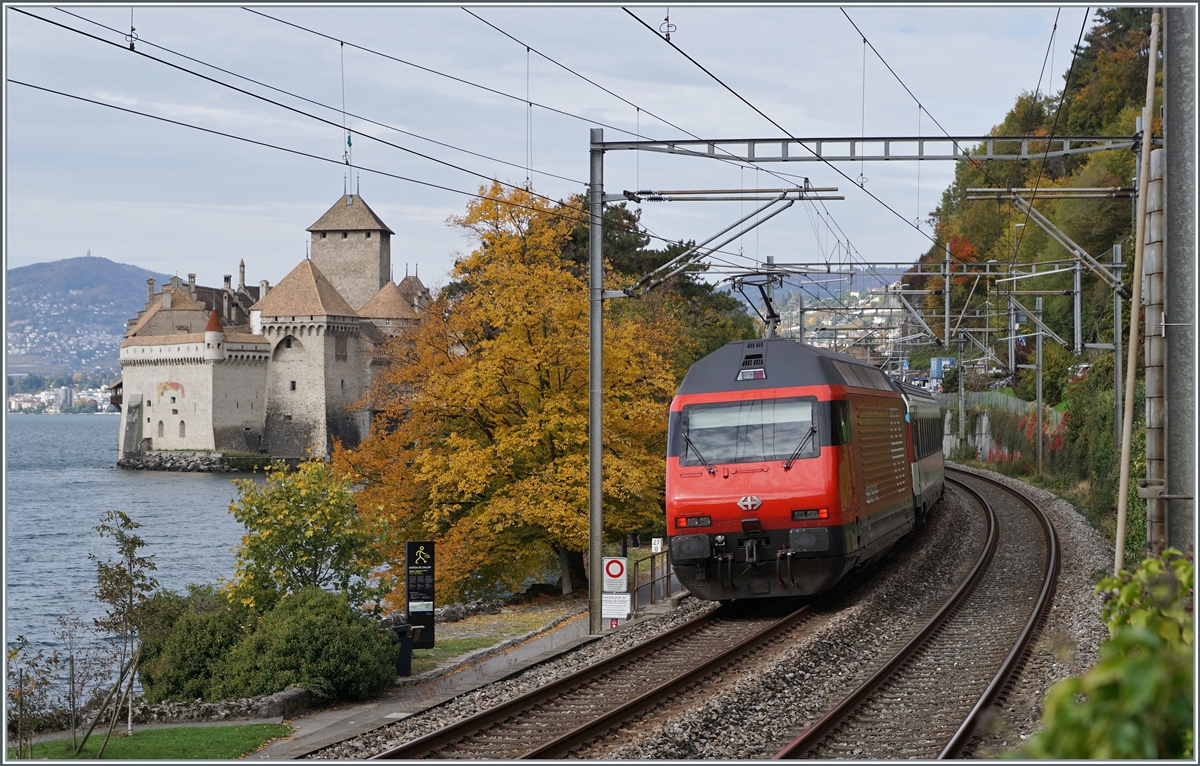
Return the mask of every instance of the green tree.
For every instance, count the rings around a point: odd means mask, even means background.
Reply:
[[[353,605],[360,606],[390,589],[388,580],[374,571],[383,562],[379,543],[388,539],[387,526],[380,520],[370,524],[360,516],[350,477],[320,460],[309,460],[292,472],[281,462],[270,468],[262,485],[251,479],[234,480],[239,495],[229,510],[247,529],[235,553],[235,576],[229,592],[244,605],[261,612],[270,608],[280,596],[312,586],[344,593]]]
[[[158,581],[149,573],[158,570],[152,556],[142,556],[139,552],[146,542],[133,531],[143,526],[123,511],[108,511],[103,515],[101,523],[94,528],[102,538],[112,538],[117,548],[117,558],[101,562],[95,555],[88,555],[97,565],[97,584],[93,594],[107,607],[104,617],[93,619],[97,628],[118,639],[118,663],[123,666],[133,654],[138,640],[139,628],[147,601],[158,586]]]

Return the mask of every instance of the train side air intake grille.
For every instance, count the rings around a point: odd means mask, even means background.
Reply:
[[[857,430],[856,446],[866,500],[869,505],[903,496],[908,490],[909,467],[905,439],[904,413],[898,402],[889,402],[875,407],[857,406],[855,414]]]
[[[883,373],[874,368],[850,364],[840,361],[834,361],[834,365],[848,386],[885,391],[891,391],[892,389]]]

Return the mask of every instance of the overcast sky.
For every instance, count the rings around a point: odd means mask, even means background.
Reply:
[[[501,181],[523,184],[531,145],[534,190],[556,199],[581,191],[588,177],[588,128],[606,126],[605,137],[685,138],[649,112],[703,138],[778,137],[779,131],[619,7],[471,7],[472,11],[522,42],[516,43],[456,6],[255,7],[263,12],[329,36],[324,38],[237,7],[134,7],[137,49],[335,122],[327,125],[127,51],[130,8],[62,6],[117,33],[46,6],[20,5],[5,8],[5,255],[8,268],[90,254],[216,285],[244,259],[250,284],[265,278],[275,284],[304,257],[308,228],[342,195],[344,181],[342,115],[203,66],[209,64],[339,109],[377,122],[496,159],[477,157],[350,117],[363,132]],[[850,16],[928,111],[918,125],[918,106],[872,52],[864,53],[863,40],[837,7],[670,7],[671,41],[795,136],[926,135],[938,133],[929,114],[955,135],[985,135],[1023,92],[1035,90],[1058,7],[938,7],[845,7]],[[465,209],[466,196],[376,174],[378,170],[473,193],[484,179],[358,136],[352,150],[363,197],[393,230],[392,256],[397,282],[408,263],[430,287],[446,283],[455,256],[470,249],[470,241],[444,221]],[[765,164],[766,169],[808,176],[816,186],[838,186],[847,199],[825,205],[856,251],[870,261],[912,260],[928,248],[930,240],[824,164]],[[606,157],[606,189],[772,187],[780,180],[725,162],[615,151]],[[841,169],[909,220],[924,219],[953,175],[952,162],[842,164]],[[809,205],[797,205],[726,249],[750,260],[823,261],[835,255],[834,239]],[[704,239],[737,219],[742,203],[645,203],[643,223],[668,239]],[[1059,91],[1086,8],[1063,7],[1042,91]],[[11,79],[335,160],[323,162],[30,89]],[[535,54],[526,44],[642,108],[636,109]],[[629,6],[654,29],[662,25],[667,6]],[[16,7],[122,45],[115,47],[22,14]],[[456,81],[351,46],[361,46],[460,79]],[[578,118],[523,104],[527,89],[530,100]],[[518,96],[513,100],[466,83]],[[197,59],[191,63],[152,45]]]

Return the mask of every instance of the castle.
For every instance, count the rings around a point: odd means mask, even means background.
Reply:
[[[156,293],[154,279],[149,280],[146,307],[130,320],[120,347],[121,381],[115,385],[113,401],[121,410],[119,457],[126,460],[162,451],[252,452],[288,459],[329,455],[334,439],[353,447],[368,435],[373,413],[369,406],[359,407],[383,363],[378,353],[383,342],[416,320],[431,295],[416,276],[406,276],[398,285],[391,281],[391,238],[393,234],[359,195],[346,194],[307,230],[311,233],[310,255],[273,287],[264,279],[258,286],[245,285],[245,262],[240,263],[238,286],[226,274],[222,288],[199,287],[191,273],[186,284],[175,276]]]

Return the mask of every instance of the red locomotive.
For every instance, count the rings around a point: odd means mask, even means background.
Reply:
[[[666,480],[666,518],[672,563],[679,580],[696,597],[714,600],[813,595],[831,589],[849,570],[878,559],[902,537],[919,527],[944,490],[940,410],[929,393],[893,382],[879,370],[852,357],[781,338],[732,342],[692,365],[671,405]]]

